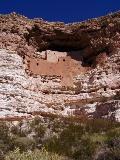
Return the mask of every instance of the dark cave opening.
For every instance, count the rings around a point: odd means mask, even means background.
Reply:
[[[106,89],[108,88],[104,87],[104,91],[108,90]]]
[[[92,60],[87,58],[83,58],[82,63],[83,66],[86,67],[91,67],[93,63],[93,58]]]
[[[108,46],[101,48],[98,50],[92,48],[89,52],[86,52],[86,47],[88,48],[91,46],[87,46],[84,48],[77,48],[72,46],[70,47],[71,46],[53,45],[55,46],[51,45],[50,46],[46,48],[41,50],[41,48],[38,48],[37,51],[39,52],[48,50],[62,52],[67,52],[67,56],[69,56],[73,59],[77,61],[78,61],[82,62],[82,66],[85,67],[95,67],[96,65],[95,66],[95,61],[97,57],[98,56],[102,53],[106,53],[107,56],[109,56],[111,52],[110,51],[109,47]]]
[[[49,50],[63,52],[67,52],[80,51],[84,50],[87,46],[88,48],[88,45],[80,47],[82,46],[78,45],[80,46],[71,45],[73,44],[66,45],[64,41],[64,44],[62,41],[61,43],[63,44],[59,45],[61,44],[55,44],[51,42],[50,41],[48,46],[41,47],[37,47],[37,51],[41,52],[44,51]]]
[[[39,47],[37,50],[39,52],[45,51],[48,50],[62,52],[67,52],[67,56],[68,56],[77,61],[81,62],[83,63],[81,63],[83,67],[91,67],[93,63],[93,59],[90,57],[89,59],[88,56],[84,57],[84,54],[86,54],[84,50],[86,48],[81,48],[79,49],[71,47],[66,47],[68,46],[64,47],[65,46],[61,47],[63,46],[59,47],[61,46],[55,46],[53,47],[49,47],[46,49],[42,49],[42,51]],[[62,60],[65,62],[65,59]],[[59,58],[58,61],[59,63]]]

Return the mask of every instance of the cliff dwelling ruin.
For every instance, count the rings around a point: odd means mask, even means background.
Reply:
[[[1,100],[0,102],[2,106],[0,113],[2,118],[17,117],[27,117],[42,113],[51,113],[57,115],[69,116],[70,114],[81,117],[81,114],[89,118],[106,118],[113,121],[113,118],[120,121],[119,97],[120,93],[120,19],[120,12],[114,14],[83,22],[70,24],[66,24],[58,22],[49,22],[39,19],[34,19],[32,20],[20,15],[15,14],[3,15],[0,16],[0,26],[1,30],[0,39],[0,58],[1,62],[0,67],[0,80],[1,90],[0,94]]]
[[[73,85],[73,79],[76,75],[84,73],[86,69],[87,68],[83,67],[82,66],[81,54],[79,54],[77,53],[81,51],[62,52],[58,51],[46,50],[47,51],[37,52],[35,53],[32,58],[28,57],[30,58],[27,57],[28,64],[28,68],[31,72],[31,73],[39,75],[47,75],[51,76],[53,75],[60,76],[61,78],[61,82],[63,86],[69,86]]]

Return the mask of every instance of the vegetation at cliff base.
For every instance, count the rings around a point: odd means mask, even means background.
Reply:
[[[18,148],[16,149],[12,152],[9,152],[8,156],[7,154],[5,160],[64,160],[63,157],[58,155],[54,153],[49,153],[45,150],[40,150],[42,151],[37,150],[33,151],[29,151],[21,153],[19,149]]]
[[[47,117],[37,117],[32,120],[26,120],[15,123],[13,122],[0,122],[0,159],[3,160],[44,160],[93,160],[120,160],[120,123],[106,120],[85,120],[87,119],[82,120],[78,118],[72,117],[67,118],[59,117],[55,117],[51,115]]]

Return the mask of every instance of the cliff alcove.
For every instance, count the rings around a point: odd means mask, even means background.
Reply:
[[[28,68],[31,73],[34,74],[40,75],[44,75],[53,76],[51,75],[61,76],[61,81],[63,85],[65,85],[69,86],[73,85],[73,80],[74,76],[78,75],[79,74],[83,74],[87,68],[82,66],[82,58],[80,52],[82,51],[74,51],[68,52],[64,51],[64,52],[59,51],[45,50],[47,51],[38,52],[34,53],[36,54],[32,56],[34,57],[27,57],[28,64]]]
[[[110,115],[114,115],[116,120],[120,121],[119,98],[114,98],[118,95],[120,88],[120,11],[106,16],[78,23],[66,24],[59,22],[48,22],[41,19],[35,19],[31,20],[26,17],[14,13],[7,15],[0,15],[0,58],[1,62],[0,67],[0,95],[1,99],[0,100],[2,107],[0,112],[2,116],[28,116],[34,113],[47,112],[64,115],[74,115],[79,112],[82,107],[87,117],[92,117],[99,112],[96,107],[102,108],[110,105],[111,103],[111,108],[115,108],[114,111],[108,107],[108,115],[105,116],[103,112],[100,116],[102,118],[111,118]],[[78,108],[74,107],[78,104]]]

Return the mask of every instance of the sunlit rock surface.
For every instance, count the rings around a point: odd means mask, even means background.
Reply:
[[[0,22],[1,28],[0,33],[0,106],[0,118],[24,118],[33,116],[45,112],[64,116],[73,115],[81,117],[98,118],[105,118],[120,121],[120,28],[120,12],[80,23],[66,24],[59,22],[48,22],[38,19],[30,20],[23,16],[14,13],[9,15],[0,15]]]
[[[23,64],[23,60],[17,53],[4,50],[0,50],[0,105],[1,103],[0,112],[0,117],[23,116],[23,117],[32,115],[36,112],[48,112],[57,114],[68,115],[74,114],[79,115],[87,115],[91,117],[100,118],[115,118],[120,121],[119,113],[120,115],[120,100],[116,98],[120,91],[119,86],[120,82],[119,65],[116,64],[116,59],[118,62],[120,52],[109,58],[107,63],[105,64],[104,68],[98,67],[92,70],[87,72],[86,74],[81,76],[79,74],[74,80],[74,88],[66,90],[62,90],[62,86],[60,84],[60,80],[58,81],[57,77],[50,78],[50,79],[46,77],[44,84],[43,81],[43,77],[39,76],[35,78],[26,74],[25,70],[26,66]]]

